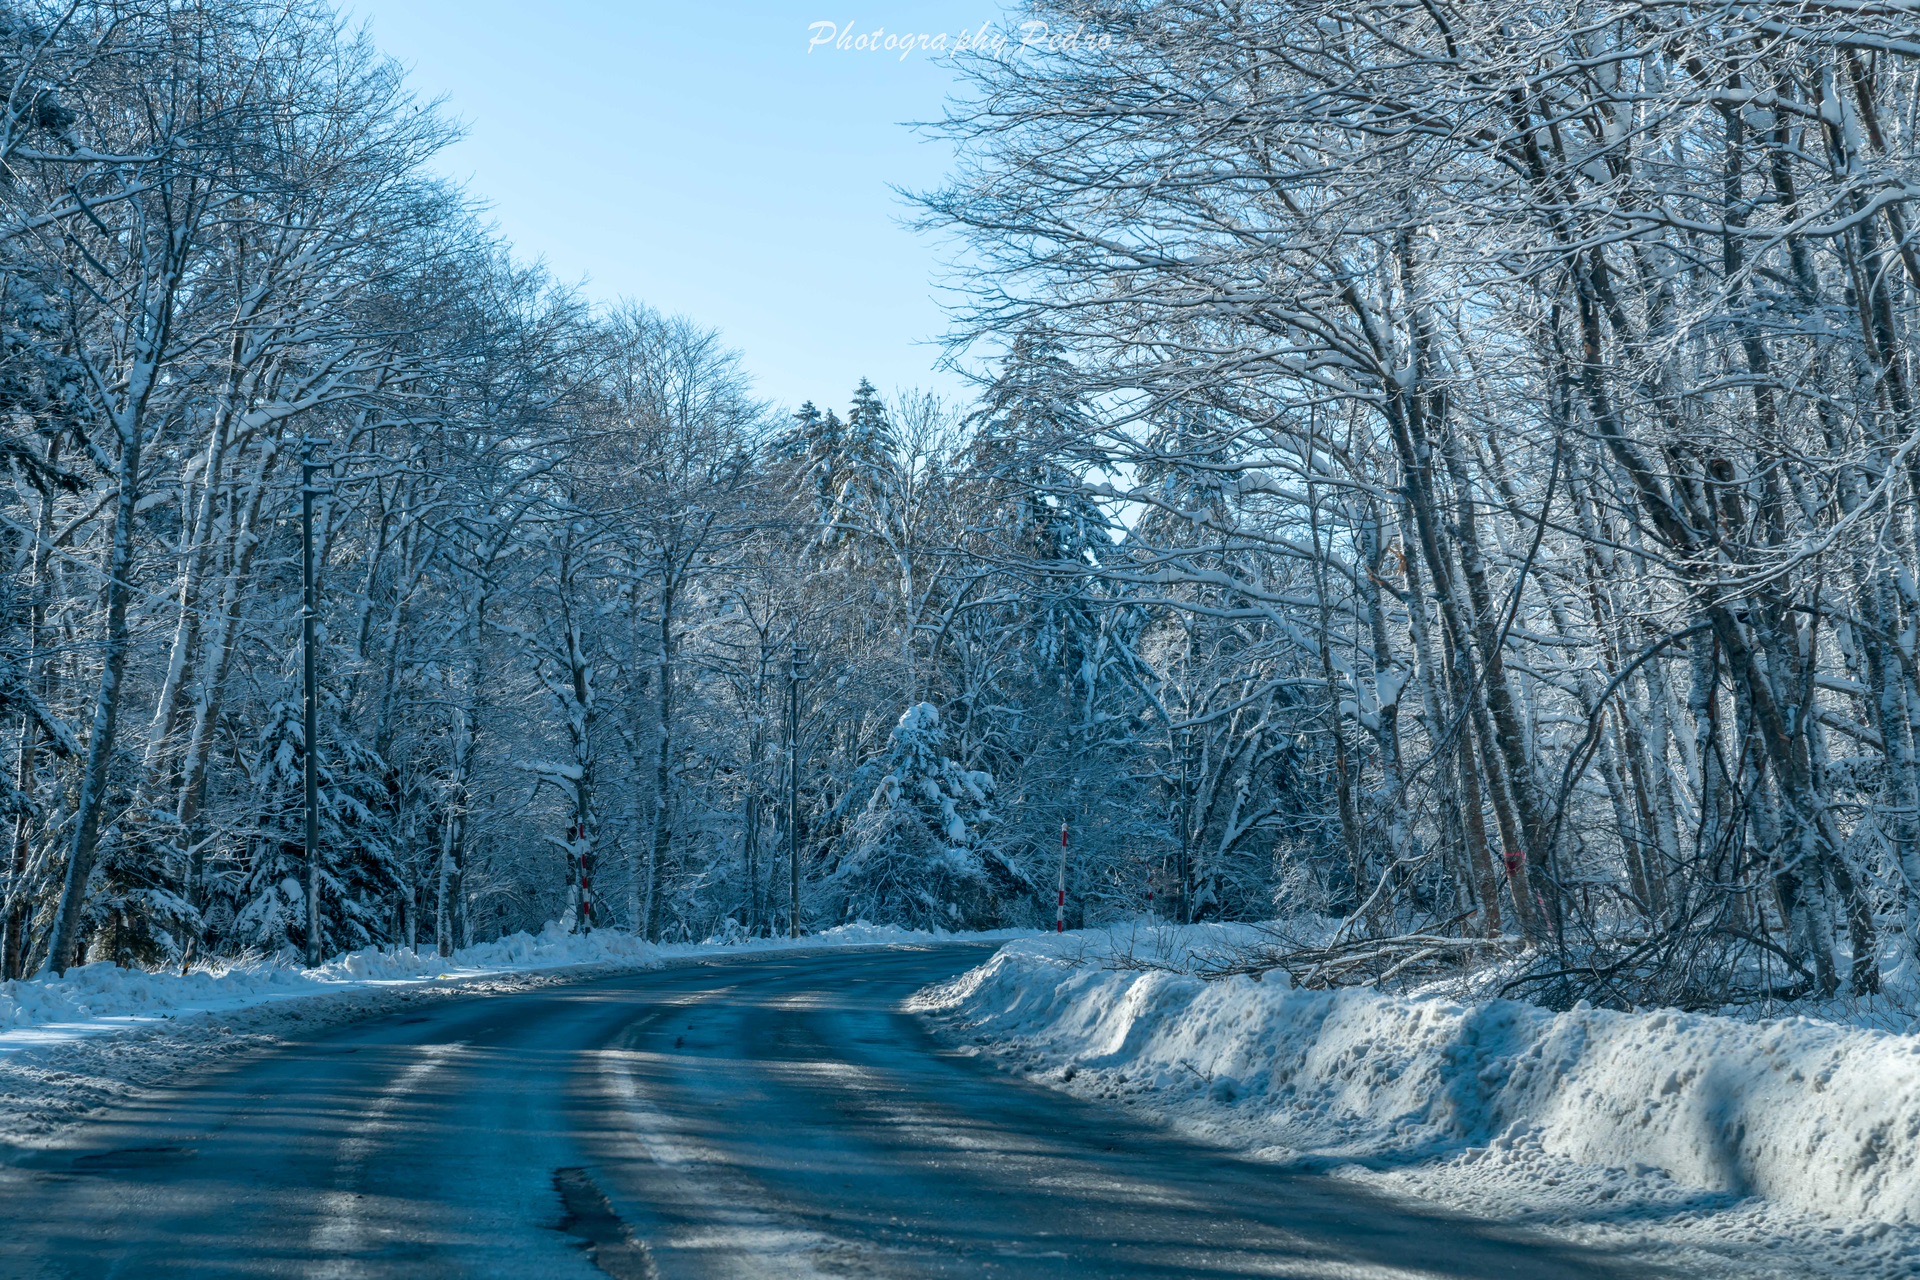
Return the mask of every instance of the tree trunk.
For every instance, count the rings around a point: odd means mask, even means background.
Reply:
[[[63,885],[50,938],[46,971],[62,975],[75,960],[90,878],[97,858],[100,829],[106,804],[130,643],[127,620],[134,531],[140,492],[141,434],[140,416],[132,413],[120,428],[121,446],[114,523],[106,562],[105,613],[101,636],[103,669],[93,709],[87,754],[73,821],[74,825]]]

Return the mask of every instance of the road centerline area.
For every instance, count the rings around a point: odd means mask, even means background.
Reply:
[[[428,1014],[374,1019],[187,1081],[117,1111],[0,1174],[15,1229],[0,1244],[0,1276],[651,1276],[688,1278],[786,1276],[1271,1276],[1357,1280],[1648,1276],[1645,1267],[1378,1196],[1334,1180],[1240,1160],[1172,1137],[1130,1116],[1024,1082],[945,1045],[901,1006],[910,993],[980,961],[979,945],[766,955],[695,964],[502,996],[449,1000]]]

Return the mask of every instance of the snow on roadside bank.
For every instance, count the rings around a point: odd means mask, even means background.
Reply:
[[[114,1033],[183,1014],[230,1011],[278,1001],[340,995],[356,991],[582,967],[645,968],[683,957],[793,948],[920,943],[949,937],[857,922],[796,939],[755,939],[721,943],[654,945],[614,930],[572,935],[552,926],[538,936],[522,933],[466,948],[445,959],[430,949],[367,949],[349,953],[310,970],[283,956],[198,967],[192,971],[127,969],[104,963],[79,966],[58,977],[43,976],[0,984],[0,1060],[10,1053],[89,1036]],[[977,935],[984,941],[1023,936],[1015,932]]]
[[[1212,931],[1140,929],[1014,942],[978,969],[920,995],[915,1006],[1076,1094],[1142,1101],[1190,1133],[1274,1159],[1305,1161],[1473,1210],[1564,1223],[1688,1218],[1692,1237],[1732,1235],[1759,1249],[1779,1249],[1779,1235],[1818,1235],[1831,1256],[1773,1274],[1915,1274],[1920,1262],[1920,1039],[1790,1017],[1755,1023],[1671,1012],[1551,1011],[1513,1001],[1462,1003],[1381,995],[1367,990],[1295,991],[1282,973],[1208,981],[1169,969],[1138,967],[1231,943]]]
[[[656,962],[657,949],[628,936],[603,932],[580,937],[551,931],[538,937],[522,934],[463,950],[450,959],[431,952],[363,950],[347,954],[310,971],[280,956],[197,968],[192,971],[128,969],[105,963],[77,966],[64,974],[0,983],[0,1056],[79,1038],[120,1032],[159,1020],[199,1012],[225,1012],[278,1001],[344,994],[355,990],[495,975],[510,972],[599,964],[644,966]]]

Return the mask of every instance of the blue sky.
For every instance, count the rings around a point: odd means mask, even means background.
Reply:
[[[633,298],[717,328],[741,352],[762,396],[789,406],[805,398],[840,407],[863,375],[883,390],[919,386],[957,394],[962,380],[933,368],[944,319],[935,298],[940,245],[901,224],[911,211],[889,188],[938,184],[950,156],[945,144],[920,140],[903,122],[936,117],[953,83],[949,64],[931,57],[809,48],[812,25],[958,34],[997,18],[996,3],[898,3],[886,11],[775,3],[668,4],[581,0],[542,4],[496,0],[347,0],[350,18],[368,20],[377,44],[413,69],[413,86],[422,97],[443,96],[468,136],[441,157],[441,167],[491,203],[491,217],[524,258],[544,258],[555,274],[602,300]]]

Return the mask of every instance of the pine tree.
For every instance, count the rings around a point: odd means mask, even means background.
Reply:
[[[808,401],[797,416],[796,434],[803,471],[812,493],[815,519],[819,528],[821,541],[831,541],[838,503],[838,493],[845,470],[845,424],[831,408],[822,414]]]
[[[1090,693],[1099,661],[1101,624],[1093,597],[1093,573],[1114,557],[1114,523],[1090,495],[1073,465],[1074,450],[1084,447],[1094,432],[1075,373],[1057,343],[1044,330],[1030,329],[1021,333],[973,418],[977,430],[972,465],[987,487],[984,506],[1005,512],[995,534],[1003,549],[1026,563],[1040,606],[1028,611],[1039,658],[1068,681]]]
[[[832,521],[842,535],[885,526],[895,503],[899,444],[885,405],[869,381],[862,378],[855,391],[840,442],[832,490]]]
[[[342,720],[338,703],[323,698],[319,798],[320,895],[324,955],[392,942],[393,913],[389,909],[406,878],[384,810],[389,765]],[[209,908],[210,920],[231,936],[211,938],[270,951],[304,952],[307,931],[306,880],[301,834],[303,797],[302,718],[299,700],[290,694],[272,704],[252,767],[252,790],[265,804],[251,838],[252,856],[240,869],[238,892],[227,910]],[[181,949],[175,943],[167,958],[177,958]]]
[[[891,733],[882,774],[852,835],[852,850],[834,876],[845,918],[887,920],[918,927],[978,927],[990,921],[994,913],[993,871],[1003,871],[986,840],[996,820],[990,805],[995,783],[991,773],[969,769],[948,755],[948,736],[937,708],[923,701],[907,709]]]

